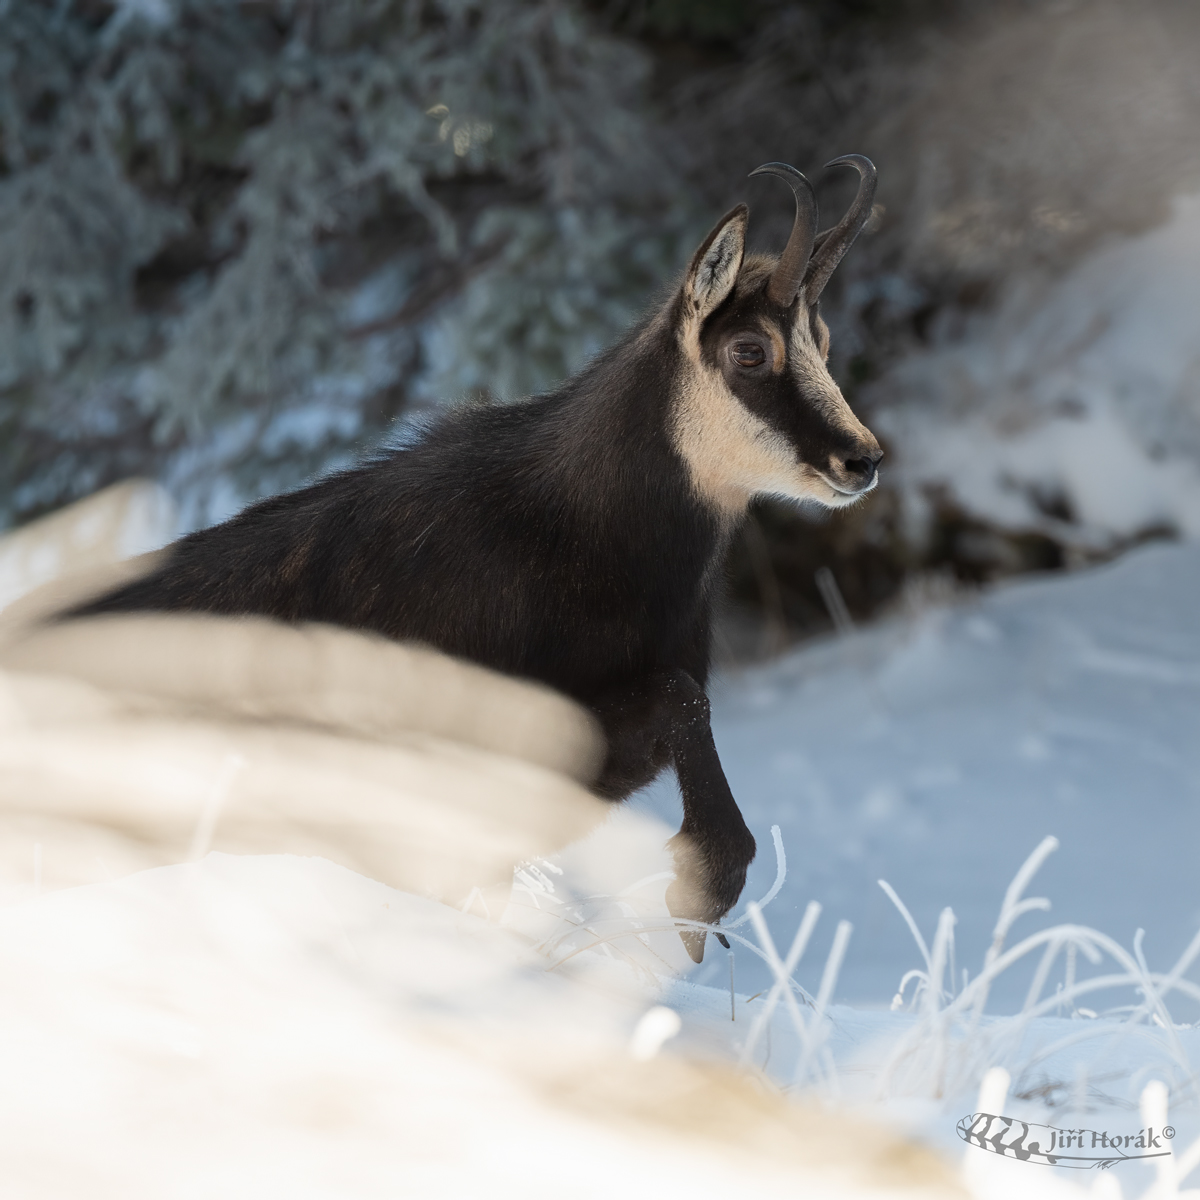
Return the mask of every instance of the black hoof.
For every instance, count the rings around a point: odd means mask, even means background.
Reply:
[[[680,935],[686,950],[694,962],[698,964],[703,961],[706,936],[706,930],[682,929]]]

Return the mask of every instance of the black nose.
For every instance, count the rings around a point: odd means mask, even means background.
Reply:
[[[860,483],[865,488],[874,478],[878,463],[882,457],[882,451],[871,455],[847,459],[843,463],[843,467],[848,475]]]

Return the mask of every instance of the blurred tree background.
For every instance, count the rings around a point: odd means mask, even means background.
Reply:
[[[762,161],[789,160],[811,174],[828,221],[850,200],[850,172],[821,176],[820,163],[850,150],[870,154],[881,170],[878,211],[823,301],[834,335],[833,372],[868,421],[888,400],[888,373],[908,356],[954,339],[991,311],[1013,279],[1053,276],[1108,240],[1162,223],[1173,195],[1200,184],[1199,16],[1189,0],[807,0],[0,0],[0,519],[13,526],[130,474],[156,477],[174,493],[191,528],[346,461],[447,401],[500,402],[552,386],[612,339],[676,275],[715,217],[742,197],[753,204],[752,244],[779,249],[791,221],[785,192],[745,176]],[[991,523],[938,493],[918,529],[886,478],[871,502],[829,518],[762,503],[732,555],[732,601],[762,616],[775,642],[829,627],[815,573],[830,566],[854,615],[869,616],[918,578],[980,580],[1077,561],[1058,526]],[[1120,546],[1091,540],[1097,556]]]

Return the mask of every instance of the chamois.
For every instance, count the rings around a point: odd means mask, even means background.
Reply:
[[[817,202],[810,183],[796,168],[773,162],[753,172],[784,178],[796,197],[794,226],[780,259],[743,254],[749,208],[735,206],[706,237],[669,300],[557,390],[519,403],[451,409],[418,439],[298,490],[254,504],[220,525],[182,537],[150,575],[74,610],[73,616],[140,610],[259,614],[291,622],[323,622],[422,643],[506,673],[541,681],[578,700],[597,716],[607,739],[607,757],[593,790],[605,799],[622,800],[673,764],[682,795],[683,826],[670,843],[678,872],[666,896],[675,918],[715,924],[738,900],[756,846],[726,782],[710,729],[708,696],[711,612],[726,549],[753,496],[766,494],[842,507],[873,488],[881,451],[875,438],[854,416],[826,367],[830,337],[816,305],[821,291],[870,215],[877,173],[868,159],[852,154],[826,165],[852,165],[860,175],[857,196],[839,224],[818,236]],[[689,954],[701,962],[705,931],[680,926]]]

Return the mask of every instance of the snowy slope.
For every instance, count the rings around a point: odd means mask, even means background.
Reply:
[[[853,924],[824,1024],[803,999],[798,1010],[809,1031],[828,1040],[805,1067],[803,1044],[782,1001],[748,1059],[778,1080],[881,1111],[949,1151],[988,1066],[1001,1065],[1013,1075],[1008,1110],[1047,1124],[1133,1130],[1146,1084],[1159,1079],[1171,1086],[1172,1116],[1184,1146],[1200,1131],[1196,1102],[1200,1005],[1200,869],[1200,629],[1194,599],[1200,588],[1200,546],[1159,543],[1097,570],[1033,579],[817,645],[717,684],[713,725],[731,785],[761,845],[745,896],[768,896],[778,868],[769,827],[777,824],[787,859],[787,878],[762,914],[781,959],[813,899],[824,907],[795,977],[819,1005],[839,921]],[[734,943],[734,1018],[730,1019],[729,956],[710,941],[705,965],[663,995],[685,1015],[683,1039],[693,1050],[741,1058],[773,974],[751,945]],[[580,847],[559,857],[567,879],[547,881],[560,893],[591,866],[585,893],[626,891],[625,905],[655,889],[652,815],[662,838],[680,817],[674,785],[665,779],[591,839],[591,860]],[[1008,947],[1033,939],[989,986],[978,1021],[960,972],[978,978],[1013,876],[1040,844],[1039,867],[1009,899]],[[886,1012],[906,972],[929,967],[900,913],[876,882],[887,879],[910,911],[935,962],[938,925],[956,936],[940,996],[918,995],[910,978],[901,1011]],[[1153,1175],[1145,1164],[1120,1165],[1125,1194],[1140,1194]],[[607,937],[618,922],[612,908],[592,899],[593,929]],[[1113,985],[1057,998],[1059,986],[1109,976]],[[1032,1009],[1026,999],[1046,946],[1055,949]],[[1005,1185],[1034,1195],[1028,1170]],[[637,952],[628,937],[611,945],[621,955]],[[1018,907],[1041,896],[1053,906]],[[1166,979],[1183,955],[1180,980]],[[744,922],[736,930],[763,947]]]
[[[661,783],[583,842],[522,868],[503,920],[484,922],[485,897],[467,896],[462,913],[314,858],[217,856],[0,906],[0,1122],[0,1178],[21,1199],[287,1194],[291,1197],[607,1195],[901,1195],[907,1182],[946,1192],[936,1168],[879,1132],[882,1120],[953,1155],[973,1196],[1084,1196],[1093,1176],[1002,1159],[958,1140],[958,1120],[980,1110],[1050,1125],[1125,1133],[1172,1122],[1179,1151],[1198,1146],[1200,886],[1197,879],[1200,546],[1159,543],[1097,570],[1026,581],[818,645],[716,685],[714,730],[734,789],[761,846],[745,896],[764,900],[760,924],[747,906],[732,914],[734,996],[730,996],[730,957],[710,938],[706,964],[692,974],[662,903],[669,863],[662,846],[680,817],[672,783]],[[814,899],[824,906],[790,988],[765,960],[785,956]],[[981,975],[1001,907],[1007,912],[1004,945],[1028,951],[981,989]],[[1124,1162],[1091,1195],[1143,1195],[1154,1167]],[[763,1078],[831,1108],[788,1117],[750,1081]],[[5,894],[31,896],[39,859],[10,857]],[[883,877],[911,912],[924,949],[876,881]],[[1010,890],[1016,870],[1039,845],[1037,868]],[[1037,962],[1048,962],[1033,1003],[1025,1002]],[[1115,977],[1104,991],[1083,991],[1096,972]],[[1052,913],[1021,901],[1051,897]],[[1009,1096],[989,1067],[1011,1076]],[[1178,1170],[1200,1166],[1197,1148]]]
[[[732,787],[760,843],[746,894],[762,895],[775,873],[768,828],[780,825],[789,865],[787,884],[766,915],[779,941],[789,937],[806,902],[817,898],[829,913],[815,944],[822,962],[836,919],[850,919],[856,927],[839,982],[839,997],[856,1003],[887,1004],[916,951],[898,915],[875,881],[890,881],[930,940],[941,907],[951,905],[957,916],[958,960],[974,973],[988,942],[1001,898],[1015,870],[1045,835],[1056,835],[1062,846],[1039,873],[1037,891],[1053,899],[1053,919],[1096,926],[1127,945],[1142,926],[1151,963],[1175,961],[1200,925],[1200,546],[1175,544],[1147,547],[1098,570],[1031,580],[806,649],[717,685],[714,731]],[[671,781],[663,780],[640,801],[669,822],[679,818]],[[1012,1011],[1025,993],[1016,977],[993,993],[992,1007]],[[727,968],[715,959],[701,978],[710,983]],[[746,988],[756,990],[763,982],[747,962]]]
[[[996,308],[957,338],[906,358],[872,387],[872,425],[890,445],[888,483],[901,491],[914,534],[923,529],[931,493],[944,492],[969,514],[1010,530],[1041,530],[1064,545],[1100,549],[1152,528],[1171,527],[1191,537],[1200,530],[1200,196],[1177,196],[1169,221],[1141,235],[1111,239],[1062,275],[1049,279],[1019,278],[1010,285]]]
[[[833,1116],[791,1110],[722,1069],[654,1055],[664,1036],[652,993],[632,973],[595,956],[554,972],[521,939],[475,917],[392,889],[317,858],[212,856],[206,862],[153,869],[108,884],[69,889],[0,911],[0,953],[7,969],[0,997],[0,1179],[11,1200],[189,1200],[212,1196],[336,1200],[407,1196],[444,1200],[559,1194],[582,1197],[728,1196],[750,1186],[756,1196],[930,1199],[960,1194],[938,1162],[869,1127],[875,1149],[865,1155]]]

